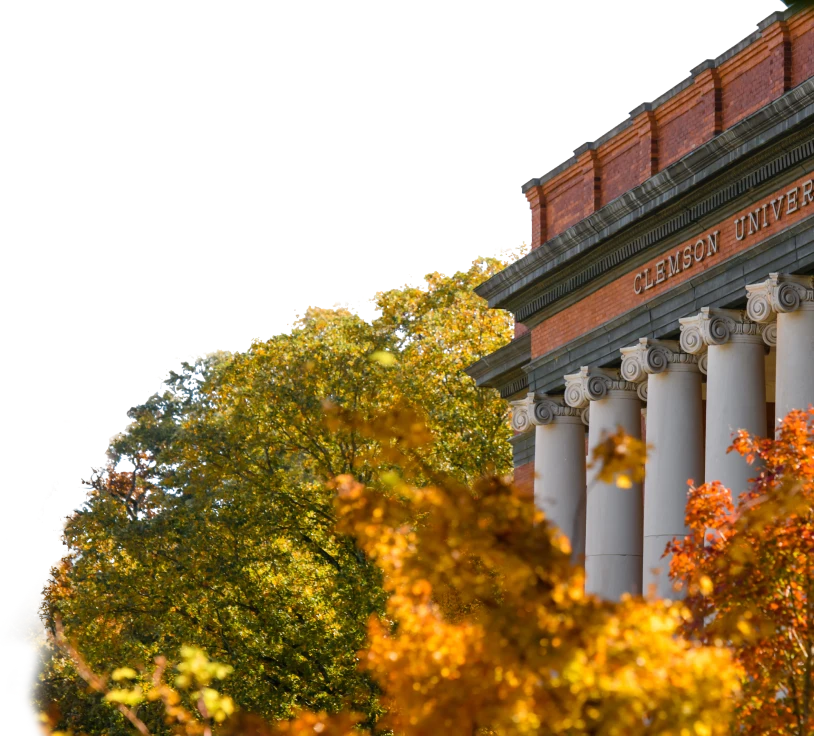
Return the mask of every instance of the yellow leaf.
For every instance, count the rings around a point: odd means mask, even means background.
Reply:
[[[132,679],[137,678],[137,672],[133,669],[129,667],[121,667],[114,670],[111,677],[115,682],[119,682],[123,680]]]
[[[379,364],[385,367],[389,367],[394,365],[398,362],[396,356],[387,351],[375,351],[370,356],[370,360]]]
[[[624,489],[629,489],[632,487],[632,483],[630,477],[626,475],[618,474],[616,480],[616,487]]]

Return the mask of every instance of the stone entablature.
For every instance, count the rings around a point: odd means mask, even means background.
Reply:
[[[632,287],[635,273],[628,272],[590,293],[567,309],[557,312],[532,329],[531,360],[556,350],[597,327],[597,314],[606,323],[692,279],[703,276],[704,272],[716,268],[725,270],[734,257],[762,244],[765,240],[814,215],[814,204],[809,203],[776,221],[770,221],[760,232],[760,237],[749,240],[737,240],[733,222],[754,209],[752,203],[731,214],[690,240],[689,244],[704,241],[704,258],[694,263],[692,268],[678,271],[640,295]],[[769,194],[768,198],[797,188],[801,189],[812,181],[812,174],[807,174]],[[657,264],[678,251],[683,253],[683,242],[647,262],[645,268],[655,273]],[[714,254],[709,247],[709,236],[716,231]],[[811,156],[805,166],[814,168],[814,141]]]
[[[814,270],[814,221],[804,219],[789,228],[774,234],[752,247],[695,273],[686,285],[664,289],[633,309],[621,311],[614,316],[614,300],[609,300],[605,305],[588,308],[585,300],[563,313],[563,326],[570,327],[568,319],[577,323],[581,312],[597,315],[591,328],[559,347],[532,358],[526,367],[531,390],[556,393],[561,390],[564,374],[574,372],[578,366],[593,362],[605,364],[615,359],[620,349],[631,345],[641,336],[659,339],[676,339],[679,327],[679,318],[697,313],[705,305],[724,307],[745,300],[745,285],[763,282],[770,273],[783,270]],[[769,323],[763,334],[765,342],[769,343],[774,323]]]

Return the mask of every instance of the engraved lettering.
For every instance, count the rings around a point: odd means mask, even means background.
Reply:
[[[718,253],[718,235],[719,231],[716,230],[708,236],[707,241],[707,249],[706,256],[709,257]]]
[[[753,209],[744,215],[733,218],[735,239],[741,241],[781,221],[784,215],[791,215],[809,204],[814,204],[814,177],[790,189],[784,193],[768,197],[763,202],[752,204]],[[634,276],[634,293],[640,295],[710,257],[716,256],[721,250],[720,230],[715,230],[699,238],[694,242],[687,243]]]
[[[787,193],[787,210],[786,214],[790,214],[794,212],[798,209],[798,193],[799,187],[796,187],[788,192]]]
[[[782,205],[785,195],[781,195],[771,201],[771,205],[773,210],[775,223],[779,220],[782,214]]]
[[[675,255],[668,256],[668,277],[671,277],[681,272],[679,261],[681,251],[676,251]]]
[[[736,240],[740,241],[744,239],[745,235],[744,229],[745,221],[745,216],[743,216],[734,220],[735,224],[735,234]]]
[[[656,284],[662,283],[666,279],[665,272],[665,261],[663,260],[656,263]]]
[[[759,214],[760,210],[756,210],[749,213],[749,235],[752,235],[760,229],[759,218]]]

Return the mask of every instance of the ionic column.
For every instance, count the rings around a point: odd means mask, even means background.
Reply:
[[[588,470],[586,497],[586,591],[611,600],[618,600],[623,593],[641,594],[642,572],[642,485],[636,482],[631,489],[620,489],[613,483],[600,482],[596,477],[598,468]],[[608,434],[613,434],[620,426],[628,435],[641,438],[641,403],[635,385],[622,379],[617,371],[583,367],[579,373],[565,376],[566,385],[565,400],[568,405],[578,409],[590,406],[589,439],[589,455]]]
[[[703,308],[699,315],[679,320],[681,329],[680,346],[686,352],[699,356],[700,365],[707,373],[706,429],[704,481],[709,482],[718,480],[731,490],[734,499],[748,488],[748,480],[757,474],[756,469],[746,463],[745,459],[736,452],[727,453],[735,431],[742,429],[759,436],[765,435],[766,426],[765,371],[764,363],[765,345],[763,337],[764,325],[751,322],[743,311]]]
[[[747,315],[756,322],[768,324],[764,335],[776,338],[776,402],[775,419],[782,419],[793,409],[806,410],[814,401],[814,277],[771,274],[765,282],[746,286],[748,296]],[[776,319],[776,335],[772,335],[771,323]]]
[[[659,598],[672,598],[673,591],[669,576],[669,558],[662,558],[667,544],[673,537],[686,535],[685,514],[689,478],[700,484],[703,480],[704,466],[702,384],[697,356],[682,352],[677,342],[641,339],[637,345],[622,350],[621,377],[634,383],[645,382],[647,404],[646,435],[649,448],[646,466],[646,491],[644,495],[643,570],[643,587],[647,592],[653,584]]]
[[[581,558],[585,551],[585,500],[586,478],[585,445],[585,425],[582,418],[582,410],[566,405],[562,397],[542,396],[535,397],[530,417],[535,426],[535,464],[534,497],[536,506],[569,538],[574,559]]]

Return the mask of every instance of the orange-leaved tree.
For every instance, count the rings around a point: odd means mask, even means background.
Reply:
[[[743,695],[736,713],[739,734],[811,734],[814,726],[814,511],[814,412],[792,411],[779,427],[775,439],[759,439],[740,432],[732,448],[760,468],[754,484],[733,502],[729,491],[717,482],[690,489],[686,520],[691,534],[672,544],[671,575],[688,594],[687,604],[694,616],[684,625],[685,633],[702,643],[724,643],[731,647],[744,672]]]
[[[487,478],[469,487],[422,468],[421,447],[430,440],[415,416],[405,409],[364,427],[380,441],[389,470],[382,474],[390,489],[374,490],[345,475],[336,479],[338,523],[382,570],[389,598],[385,616],[371,618],[367,648],[361,653],[362,665],[380,685],[387,714],[378,725],[405,736],[484,734],[691,734],[706,736],[729,733],[730,717],[739,688],[740,672],[724,647],[687,641],[676,634],[688,613],[681,605],[631,598],[615,604],[583,594],[583,570],[572,564],[567,540],[501,478]],[[276,726],[274,733],[312,734],[314,715]],[[326,733],[345,733],[330,716],[318,721]],[[430,485],[419,488],[410,483],[412,477],[431,477]]]

